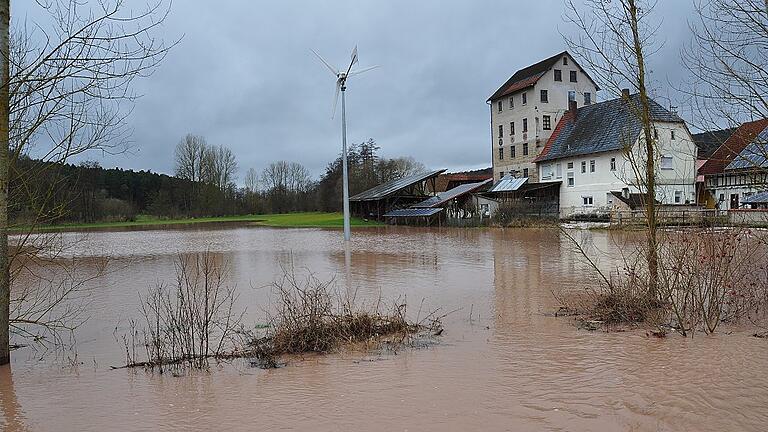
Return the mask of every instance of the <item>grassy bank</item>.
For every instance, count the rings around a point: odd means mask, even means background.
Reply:
[[[143,215],[138,216],[132,221],[81,223],[72,223],[42,226],[37,229],[43,231],[66,231],[96,229],[104,229],[138,227],[153,227],[210,223],[238,223],[274,227],[316,227],[339,228],[343,227],[343,217],[341,213],[306,212],[302,213],[255,215],[170,219],[164,219]],[[383,224],[373,221],[367,221],[357,218],[352,218],[351,222],[352,226],[379,226]],[[21,227],[13,230],[21,233],[29,229]]]

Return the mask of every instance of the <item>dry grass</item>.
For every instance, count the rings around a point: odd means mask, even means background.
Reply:
[[[403,343],[412,334],[426,332],[435,335],[442,331],[440,320],[434,313],[418,322],[411,322],[406,317],[407,307],[405,301],[396,301],[391,306],[383,308],[380,300],[367,307],[356,304],[354,295],[342,295],[335,287],[333,281],[321,281],[310,274],[300,280],[292,271],[284,271],[283,277],[273,285],[277,300],[277,311],[266,328],[266,334],[253,338],[251,348],[256,358],[260,360],[261,366],[274,367],[279,363],[278,358],[283,355],[307,353],[325,353],[362,342],[378,342],[384,337],[396,337]]]

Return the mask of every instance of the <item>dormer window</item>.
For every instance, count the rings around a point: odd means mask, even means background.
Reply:
[[[562,71],[558,69],[554,69],[554,81],[562,81]]]

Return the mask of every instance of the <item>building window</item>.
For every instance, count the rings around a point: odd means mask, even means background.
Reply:
[[[515,132],[515,127],[514,122],[510,122],[510,135],[514,136]]]
[[[574,174],[573,172],[568,172],[567,175],[567,186],[570,187],[574,187],[575,183]]]
[[[523,177],[526,177],[526,179],[529,175],[529,170],[528,168],[524,168],[523,171]]]
[[[551,130],[551,117],[548,115],[544,115],[542,116],[543,128],[545,130]]]
[[[591,196],[584,196],[582,197],[583,201],[583,205],[586,207],[590,207],[593,206],[593,197]]]
[[[611,158],[610,161],[610,169],[611,171],[615,171],[616,169],[616,160],[615,158]]]
[[[522,120],[523,124],[522,122],[523,127],[523,131],[521,132],[526,133],[528,130],[528,125],[527,118],[525,118]]]
[[[510,109],[514,108],[514,100],[513,96],[510,96],[509,101],[509,107]]]
[[[584,95],[584,105],[590,105],[591,103],[591,93],[589,92],[585,92]]]
[[[561,179],[562,177],[562,165],[561,163],[557,163],[556,166],[556,177],[557,179]]]
[[[526,105],[527,103],[527,92],[523,92],[521,98],[522,96],[522,105]]]
[[[677,204],[681,204],[682,202],[682,191],[676,190],[674,193],[674,203]]]
[[[504,151],[503,147],[499,147],[498,150],[498,152],[499,160],[503,160],[504,156]]]
[[[511,158],[515,158],[516,156],[516,146],[512,145],[511,147],[510,145],[510,156]]]
[[[568,59],[566,55],[564,58],[563,56],[563,60],[562,64],[564,65],[568,65]]]
[[[498,143],[499,146],[503,146],[503,139],[501,138],[499,138]]]
[[[503,125],[501,124],[499,125],[498,126],[498,137],[501,138],[503,137]]]
[[[577,82],[577,72],[575,71],[570,71],[570,82]]]
[[[568,162],[567,165],[567,169],[573,169],[574,166],[573,162]]]
[[[546,90],[540,90],[540,98],[542,103],[548,103],[548,91]]]
[[[675,134],[675,130],[671,130],[670,133],[671,131],[671,140],[675,140],[676,139]]]
[[[498,112],[502,112],[503,108],[502,101],[498,101],[497,105],[498,109]]]
[[[569,105],[571,101],[575,101],[576,99],[576,92],[574,91],[569,91],[568,93],[568,97]]]
[[[593,173],[595,172],[595,168],[596,162],[595,160],[590,160],[590,172]]]
[[[529,153],[529,149],[528,144],[526,141],[522,146],[522,150],[523,156],[527,156]]]
[[[562,81],[562,71],[558,69],[554,69],[554,81]]]
[[[581,164],[581,173],[586,173],[586,161],[582,161]]]
[[[658,129],[654,127],[653,131],[654,139],[658,139],[659,137],[658,133]]]
[[[672,156],[663,156],[662,155],[661,160],[660,168],[664,170],[669,170],[673,169],[673,160]]]

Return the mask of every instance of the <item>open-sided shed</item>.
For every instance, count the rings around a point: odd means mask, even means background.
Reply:
[[[409,207],[434,195],[431,191],[435,190],[435,181],[438,175],[446,170],[442,169],[413,175],[385,183],[350,197],[351,211],[357,216],[379,220],[384,218],[385,214],[395,210]]]

